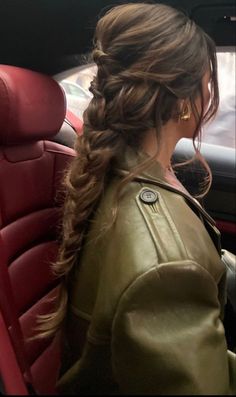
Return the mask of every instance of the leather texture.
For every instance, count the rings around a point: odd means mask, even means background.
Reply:
[[[158,162],[126,186],[119,203],[117,221],[111,226],[112,210],[120,177],[146,157],[128,150],[117,163],[116,174],[106,190],[93,219],[76,268],[71,275],[67,338],[64,353],[64,363],[63,374],[58,383],[58,389],[61,393],[124,394],[186,395],[205,394],[236,394],[236,363],[235,354],[228,351],[223,327],[224,307],[226,300],[226,277],[225,266],[221,259],[220,236],[214,222],[205,212],[196,200],[167,183]],[[87,336],[82,349],[78,339],[77,329],[87,321]],[[152,192],[149,197],[159,197],[155,203],[142,201],[144,191]]]
[[[23,377],[18,365],[15,354],[9,334],[7,326],[0,310],[0,335],[1,345],[0,364],[0,368],[1,378],[4,379],[4,386],[2,390],[0,383],[0,393],[5,394],[7,389],[7,394],[14,395],[26,395],[28,394]],[[11,371],[8,371],[10,367]]]
[[[60,86],[51,77],[32,71],[25,69],[7,65],[0,65],[0,96],[1,100],[0,115],[0,145],[16,145],[28,141],[43,139],[49,139],[55,135],[59,130],[64,120],[66,109],[66,101],[64,93]]]
[[[28,338],[34,335],[37,315],[47,313],[52,310],[52,298],[56,296],[58,282],[52,274],[50,265],[56,260],[58,249],[58,240],[61,217],[61,206],[63,202],[63,196],[60,192],[62,178],[67,167],[74,156],[74,151],[67,147],[44,139],[59,131],[65,115],[65,105],[64,96],[59,86],[52,78],[33,72],[8,66],[0,66],[0,250],[1,275],[4,271],[10,282],[7,290],[11,299],[4,306],[4,296],[1,295],[0,307],[5,316],[5,320],[13,340],[13,345],[17,342],[15,336],[12,332],[12,318],[13,312],[20,324],[19,340],[23,336],[26,355],[25,359],[31,370],[35,389],[41,394],[55,393],[55,384],[60,364],[60,346],[58,338],[54,339],[40,339],[28,341]],[[21,361],[18,357],[23,372]]]

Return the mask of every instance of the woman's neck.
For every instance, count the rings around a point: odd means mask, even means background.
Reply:
[[[178,132],[174,128],[170,129],[171,126],[163,127],[162,132],[161,130],[160,139],[158,143],[155,129],[150,130],[146,135],[143,141],[142,146],[142,150],[146,153],[151,157],[156,156],[156,160],[160,163],[165,170],[171,168],[171,159],[177,143],[180,139]]]

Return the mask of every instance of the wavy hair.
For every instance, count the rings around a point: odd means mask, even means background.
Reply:
[[[145,134],[149,129],[156,129],[157,140],[161,138],[161,127],[178,114],[178,100],[189,99],[196,123],[193,139],[197,155],[200,156],[196,141],[200,134],[202,125],[213,117],[217,111],[219,100],[217,76],[217,66],[215,46],[210,37],[182,12],[168,6],[159,4],[133,3],[113,7],[97,23],[94,40],[93,59],[97,66],[97,73],[90,87],[93,97],[84,115],[84,126],[83,135],[77,139],[75,149],[77,154],[65,178],[65,185],[67,194],[64,207],[63,233],[58,260],[54,267],[55,273],[62,278],[59,297],[54,312],[43,318],[39,328],[42,336],[52,335],[61,327],[66,317],[68,297],[67,292],[68,276],[77,262],[89,221],[109,180],[114,161],[127,145],[139,149]],[[211,100],[207,111],[204,115],[202,79],[207,70],[210,70]],[[119,189],[153,162],[155,158],[150,158],[131,172],[129,176],[121,181]],[[197,97],[201,97],[201,112],[196,111],[195,101]],[[209,174],[209,169],[205,161],[200,157]]]

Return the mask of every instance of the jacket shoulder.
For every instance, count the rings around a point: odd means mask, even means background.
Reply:
[[[163,263],[190,260],[199,263],[218,281],[223,272],[222,265],[218,265],[219,259],[216,250],[201,221],[188,206],[182,196],[158,187],[147,184],[143,185],[136,182],[131,183],[126,187],[122,196],[118,202],[118,210],[116,220],[110,227],[114,203],[114,196],[116,192],[117,182],[115,181],[107,190],[98,208],[85,244],[78,271],[74,278],[74,290],[72,298],[73,306],[78,309],[77,313],[86,312],[92,316],[90,334],[97,337],[106,339],[105,335],[109,335],[109,331],[117,303],[123,293],[136,278],[145,273],[152,267]],[[90,294],[85,303],[84,296],[88,296],[88,290]],[[213,266],[214,257],[216,261]]]
[[[210,236],[202,217],[198,211],[197,206],[194,210],[188,204],[182,195],[168,190],[164,188],[154,186],[150,184],[143,185],[136,196],[136,202],[145,222],[150,234],[152,237],[160,258],[159,263],[171,262],[172,261],[191,260],[198,263],[210,273],[217,283],[221,278],[224,268],[218,251],[213,240]],[[156,196],[155,202],[151,203],[142,199],[145,192],[149,192]],[[213,229],[211,233],[216,233]],[[209,228],[212,227],[208,224]]]

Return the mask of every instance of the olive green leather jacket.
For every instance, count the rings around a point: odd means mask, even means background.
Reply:
[[[105,192],[90,227],[78,264],[71,277],[67,337],[64,354],[64,373],[58,384],[59,391],[72,394],[86,393],[97,394],[152,394],[169,395],[236,394],[236,355],[227,350],[224,328],[222,323],[225,301],[225,266],[221,259],[220,235],[213,222],[196,200],[172,187],[165,180],[160,165],[157,163],[127,185],[119,202],[116,222],[111,226],[113,199],[120,176],[135,165],[138,159],[129,152],[118,166],[114,177]]]

